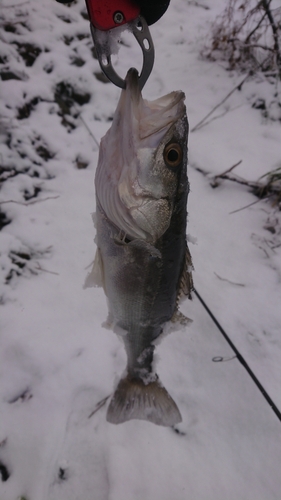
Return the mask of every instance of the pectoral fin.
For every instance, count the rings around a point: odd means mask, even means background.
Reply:
[[[162,256],[160,251],[154,246],[151,244],[146,242],[146,241],[138,239],[133,240],[127,244],[131,247],[135,247],[134,248],[146,251],[150,256],[157,259],[161,259]]]
[[[104,278],[103,263],[101,255],[99,248],[97,248],[91,272],[87,275],[84,285],[84,288],[97,287],[103,287],[104,289]]]

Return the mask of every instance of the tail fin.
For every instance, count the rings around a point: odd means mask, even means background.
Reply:
[[[145,384],[140,378],[131,379],[128,375],[125,379],[121,379],[111,400],[107,412],[107,421],[111,423],[118,424],[133,419],[139,419],[146,420],[158,425],[167,426],[172,426],[182,421],[181,415],[176,404],[164,387],[160,384],[158,380]]]

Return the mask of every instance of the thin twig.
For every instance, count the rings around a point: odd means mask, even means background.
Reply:
[[[238,162],[228,169],[222,173],[215,176],[215,178],[218,177],[220,177],[230,172],[235,168],[241,164],[243,160],[239,160]]]
[[[272,183],[271,184],[252,181],[249,181],[237,175],[229,175],[229,173],[225,173],[217,175],[212,175],[207,171],[196,165],[191,165],[193,168],[209,178],[211,183],[212,187],[217,187],[218,185],[217,179],[223,179],[238,183],[239,184],[244,185],[252,189],[254,193],[260,196],[260,199],[246,206],[229,213],[231,214],[237,212],[254,204],[263,199],[267,198],[271,195],[275,195],[280,196],[280,186]],[[227,172],[233,169],[236,165],[232,166]]]
[[[252,74],[251,70],[242,80],[239,84],[234,87],[224,98],[224,99],[215,106],[206,116],[191,129],[191,132],[193,132],[197,130],[206,120],[210,116],[214,113],[214,111],[220,107],[237,89],[240,89],[243,84]]]
[[[242,185],[245,185],[252,188],[258,189],[262,189],[266,186],[262,184],[257,182],[251,181],[246,181],[248,180],[241,178],[243,177],[235,176],[230,176],[226,174],[226,175],[217,176],[217,178],[219,178],[229,180],[238,183]]]
[[[256,200],[253,202],[245,206],[230,212],[229,213],[229,214],[233,214],[243,210],[251,206],[256,204],[257,203],[261,201],[261,199],[257,199],[259,200]]]
[[[225,278],[223,278],[220,276],[215,272],[214,273],[218,279],[223,280],[221,281],[225,281],[231,284],[243,287],[245,287],[245,284],[233,282]]]
[[[237,106],[231,109],[227,109],[220,114],[217,115],[213,117],[209,120],[203,123],[199,126],[197,127],[197,131],[198,130],[211,123],[211,122],[224,116],[228,113],[235,110],[240,107],[242,106],[240,105]]]
[[[79,116],[82,122],[95,142],[98,148],[99,148],[99,144],[96,138],[91,130],[87,124],[82,116],[81,115]]]
[[[209,10],[210,8],[209,6],[199,3],[200,2],[190,0],[188,3],[190,5],[197,6],[195,7],[200,7],[206,10]]]
[[[111,395],[111,394],[109,395],[101,400],[101,401],[98,402],[95,408],[88,417],[89,418],[91,418],[98,410],[104,406],[106,402],[109,398]]]
[[[247,44],[249,40],[251,37],[259,27],[266,16],[266,13],[264,13],[264,14],[260,20],[254,28],[246,38],[244,42],[244,44]]]
[[[11,200],[1,201],[0,204],[4,204],[11,203],[18,204],[23,206],[27,206],[42,202],[52,199],[56,199],[60,197],[60,195],[56,195],[58,196],[53,196],[47,197],[43,199],[38,199],[27,202],[20,202],[15,200]]]
[[[205,126],[206,126],[213,121],[226,115],[229,111],[228,109],[227,109],[220,114],[213,117],[209,120],[204,122],[196,127],[196,130],[199,130]],[[195,130],[191,130],[192,133]]]
[[[270,1],[265,0],[261,0],[261,2],[269,20],[272,30],[274,42],[274,49],[276,53],[276,59],[277,65],[279,72],[280,77],[281,75],[281,56],[278,37],[279,36],[278,32],[278,28],[275,23],[270,7]]]
[[[10,5],[6,5],[0,7],[2,8],[15,8],[20,7],[22,6],[30,3],[29,0],[25,1],[19,4]]]
[[[275,52],[274,49],[270,48],[270,47],[259,44],[245,44],[245,47],[248,48],[260,48],[264,50],[273,52],[273,53]]]
[[[43,268],[42,267],[39,262],[36,262],[37,266],[36,269],[41,271],[44,272],[55,275],[59,276],[59,273],[47,270]]]

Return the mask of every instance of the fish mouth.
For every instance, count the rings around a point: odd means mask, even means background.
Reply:
[[[123,115],[123,120],[130,120],[132,128],[134,125],[134,117],[138,122],[138,136],[142,143],[142,147],[156,147],[167,130],[182,117],[186,113],[184,102],[185,96],[182,91],[175,91],[168,94],[153,101],[143,99],[139,85],[138,71],[134,68],[130,68],[125,78],[126,86],[121,95],[120,105],[123,95],[127,105],[122,107],[124,112]],[[146,139],[151,139],[155,135],[153,143],[151,140],[146,141]]]
[[[135,101],[137,105],[141,96],[141,91],[139,85],[139,79],[138,72],[136,68],[130,68],[127,73],[125,80],[126,85],[125,89],[128,94],[129,91],[130,95],[128,96],[130,100]]]

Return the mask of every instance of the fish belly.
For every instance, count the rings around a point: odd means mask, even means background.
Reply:
[[[123,338],[128,359],[127,376],[121,380],[115,392],[108,409],[107,420],[113,423],[119,423],[135,418],[149,420],[159,425],[173,425],[182,420],[179,411],[174,401],[152,371],[152,364],[154,347],[153,342],[161,333],[163,324],[171,319],[176,309],[177,293],[180,277],[184,263],[185,249],[185,234],[180,239],[179,234],[168,234],[154,245],[141,240],[128,241],[108,219],[101,209],[97,206],[97,242],[102,262],[103,286],[108,300],[109,316],[114,328]]]
[[[162,329],[161,325],[171,319],[175,311],[179,278],[184,264],[185,248],[185,235],[180,239],[173,236],[160,239],[154,246],[142,240],[128,241],[108,219],[101,209],[97,206],[97,242],[102,261],[103,277],[103,285],[108,300],[109,312],[114,324],[126,333],[128,337],[132,337],[130,343],[135,344],[136,358],[160,334]]]

